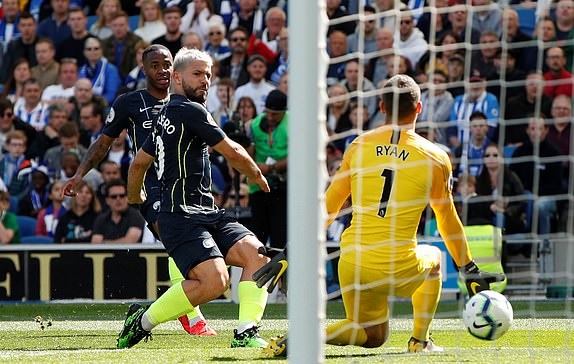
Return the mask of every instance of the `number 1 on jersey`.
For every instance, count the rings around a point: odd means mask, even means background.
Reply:
[[[387,205],[389,200],[393,182],[395,171],[391,169],[384,169],[380,176],[385,178],[384,182],[377,215],[382,218],[384,218],[386,214],[387,209]]]

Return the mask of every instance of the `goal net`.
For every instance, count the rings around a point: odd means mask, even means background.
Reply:
[[[448,153],[451,160],[454,180],[453,195],[475,259],[484,270],[504,271],[509,279],[495,289],[506,295],[515,306],[515,314],[520,317],[568,317],[574,284],[574,214],[574,180],[570,174],[572,160],[572,88],[574,31],[566,32],[563,24],[574,24],[574,4],[570,1],[511,2],[482,0],[378,1],[347,1],[348,8],[332,6],[339,1],[315,2],[295,0],[289,2],[290,53],[290,105],[289,207],[289,356],[292,362],[319,362],[325,359],[325,303],[351,288],[341,286],[337,276],[341,234],[351,223],[351,203],[345,205],[333,223],[325,231],[324,191],[348,147],[357,136],[382,125],[397,122],[386,118],[379,108],[383,82],[396,73],[408,74],[420,84],[422,108],[416,123],[416,131]],[[459,318],[466,293],[458,279],[458,272],[437,229],[433,211],[428,207],[422,212],[417,234],[418,242],[434,245],[442,251],[442,301],[450,310],[440,309],[436,317],[457,320],[438,324],[439,330],[461,329],[461,337],[447,345],[464,346],[467,341]],[[548,298],[567,303],[555,311],[540,312],[536,304]],[[394,312],[404,312],[405,299],[389,298],[392,324]],[[399,327],[403,349],[410,336],[410,326]],[[361,289],[361,282],[356,281],[352,287]],[[390,194],[388,204],[397,203]]]

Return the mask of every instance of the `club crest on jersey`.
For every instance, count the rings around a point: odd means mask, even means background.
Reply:
[[[160,207],[160,201],[155,201],[152,206],[153,210],[158,211]]]
[[[115,111],[113,107],[111,107],[107,117],[105,121],[106,124],[112,122],[115,117]]]

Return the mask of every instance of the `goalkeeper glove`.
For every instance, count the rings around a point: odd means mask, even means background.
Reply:
[[[486,290],[490,290],[490,284],[495,282],[499,282],[503,281],[506,277],[504,273],[489,273],[480,271],[478,267],[474,261],[471,261],[470,263],[460,269],[460,271],[465,281],[468,293],[470,297],[474,296],[477,293]]]
[[[286,278],[286,274],[285,274],[288,264],[286,257],[285,252],[280,250],[275,250],[266,255],[273,255],[271,261],[270,261],[254,273],[252,278],[256,283],[259,288],[263,287],[267,282],[271,282],[266,290],[271,293],[279,281],[282,280],[281,289],[284,293],[287,289]],[[268,251],[263,252],[259,251],[264,254]]]

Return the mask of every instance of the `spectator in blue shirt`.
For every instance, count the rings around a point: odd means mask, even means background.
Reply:
[[[487,135],[488,130],[487,117],[483,112],[476,111],[471,114],[469,119],[470,129],[470,137],[468,142],[464,142],[455,149],[455,157],[458,164],[457,168],[453,168],[453,175],[469,174],[476,177],[481,173],[483,163],[483,159],[486,148],[491,142]]]
[[[486,115],[487,123],[489,127],[488,136],[492,141],[496,142],[499,113],[499,102],[493,94],[486,92],[486,84],[484,78],[477,76],[472,76],[469,80],[466,91],[463,95],[457,96],[454,100],[450,116],[451,125],[447,131],[448,142],[452,148],[456,148],[465,140],[469,140],[469,124],[470,116],[476,111],[481,111]]]
[[[116,66],[112,64],[103,56],[102,45],[100,40],[94,37],[91,37],[86,40],[84,47],[84,54],[87,60],[86,64],[80,68],[79,74],[79,78],[88,78],[92,83],[92,88],[93,94],[104,97],[109,104],[112,104],[116,96],[118,90],[121,84],[121,78],[118,70]]]
[[[0,18],[0,51],[5,52],[8,44],[12,39],[19,37],[20,33],[18,26],[18,17],[20,10],[18,4],[18,0],[4,0],[2,6],[2,7],[4,13],[2,18]]]
[[[37,31],[37,36],[52,39],[56,48],[67,38],[71,36],[71,28],[67,23],[68,13],[68,9],[70,5],[70,0],[51,0],[50,2],[53,12],[51,16],[45,19],[40,22]]]

